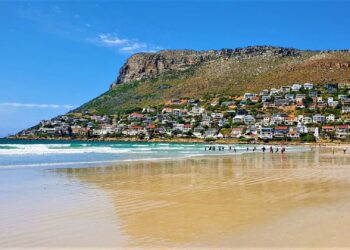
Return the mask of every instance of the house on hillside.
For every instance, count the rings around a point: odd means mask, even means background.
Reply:
[[[328,93],[332,94],[337,92],[338,90],[338,84],[336,83],[327,83],[329,84],[325,84],[324,87],[327,93]]]
[[[274,128],[274,135],[272,135],[276,138],[284,138],[289,131],[289,130],[288,126],[278,126]]]
[[[239,138],[244,135],[244,128],[242,127],[235,127],[237,128],[232,128],[231,135],[231,137],[235,138]]]
[[[298,84],[294,84],[291,86],[291,90],[295,92],[299,91],[302,87],[302,85]]]
[[[326,117],[323,115],[319,114],[315,114],[314,116],[313,114],[312,120],[313,118],[313,123],[320,123],[318,124],[326,122]]]
[[[244,116],[243,120],[245,124],[250,125],[255,123],[255,118],[251,115],[248,115]]]
[[[338,125],[340,126],[336,126],[336,137],[340,139],[344,139],[348,138],[350,134],[349,133],[349,125]]]
[[[289,131],[286,136],[287,136],[287,138],[295,139],[299,139],[300,137],[300,136],[299,132],[295,131]]]
[[[335,127],[334,126],[324,125],[326,126],[322,126],[322,132],[326,132],[327,133],[335,131]]]
[[[309,90],[313,89],[313,84],[311,83],[304,83],[303,85],[304,89]]]
[[[273,139],[273,128],[268,127],[264,127],[260,129],[259,138],[263,140],[269,140]]]

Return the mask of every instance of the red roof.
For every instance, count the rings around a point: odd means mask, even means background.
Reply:
[[[288,126],[279,126],[275,127],[275,130],[287,130],[288,128]]]
[[[134,112],[135,113],[133,113],[129,116],[136,118],[143,118],[144,116],[142,114]]]
[[[143,129],[143,127],[135,125],[131,126],[130,128],[135,130],[139,129]]]
[[[192,128],[192,125],[190,124],[184,124],[184,127],[187,128]]]
[[[154,124],[149,124],[147,127],[147,128],[152,129],[156,128],[156,125]]]
[[[337,127],[337,128],[342,129],[347,129],[350,127],[347,125],[340,125],[338,126]]]
[[[330,126],[324,125],[326,126],[322,126],[322,129],[334,129],[334,126]]]

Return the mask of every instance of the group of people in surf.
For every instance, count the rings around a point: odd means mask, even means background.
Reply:
[[[281,146],[281,150],[279,147],[275,147],[271,146],[269,148],[270,153],[276,153],[281,152],[283,155],[286,151],[286,148],[283,146]],[[205,150],[205,151],[210,150],[208,151],[213,151],[217,150],[219,151],[223,151],[225,150],[225,146],[211,146],[207,147],[206,145]],[[252,148],[246,147],[246,152],[250,151],[254,152],[257,151],[257,147],[255,146]],[[228,150],[231,151],[237,152],[237,150],[235,147],[229,146],[228,145]],[[264,145],[261,149],[264,154],[267,149]]]

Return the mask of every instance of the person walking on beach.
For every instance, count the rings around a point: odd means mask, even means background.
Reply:
[[[273,148],[274,147],[270,146],[270,153],[271,153],[275,152],[273,150]]]
[[[256,147],[254,147],[253,150],[254,153],[256,151]]]
[[[279,150],[279,148],[277,147],[275,152],[277,153]]]
[[[283,155],[286,149],[283,147],[282,147],[281,152]]]
[[[246,151],[249,151],[249,147],[248,148],[247,146]]]
[[[235,147],[234,150],[235,154],[237,151]]]
[[[346,155],[347,148],[343,148],[344,155],[345,153]]]
[[[264,145],[262,148],[263,153],[264,153],[266,149]]]

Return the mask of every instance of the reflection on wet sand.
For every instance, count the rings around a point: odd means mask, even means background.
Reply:
[[[312,153],[301,153],[281,155],[269,154],[246,155],[234,157],[200,158],[171,161],[126,163],[117,166],[101,168],[61,169],[55,172],[95,186],[105,191],[115,207],[115,216],[119,222],[122,234],[128,237],[128,246],[170,246],[174,247],[205,246],[257,246],[251,239],[260,236],[256,240],[262,246],[278,246],[282,247],[295,246],[322,246],[322,241],[316,241],[317,237],[322,238],[327,229],[317,231],[319,235],[313,235],[318,225],[308,225],[307,222],[311,223],[327,221],[327,218],[317,218],[317,214],[324,215],[322,208],[331,205],[336,207],[329,219],[334,215],[343,216],[344,221],[350,222],[347,212],[349,207],[350,195],[350,158],[317,151]],[[299,224],[311,240],[294,239],[291,235],[300,233],[300,227],[295,227],[294,223],[303,223],[304,220],[306,224]],[[350,241],[346,238],[327,242],[333,244],[338,243],[342,246],[350,246]],[[279,240],[275,242],[266,236],[266,229],[279,236]],[[316,216],[316,221],[303,218],[303,215]],[[279,221],[290,215],[294,216],[285,223]],[[311,213],[306,209],[313,209]],[[296,232],[292,231],[294,225]],[[272,229],[269,225],[275,225]]]

